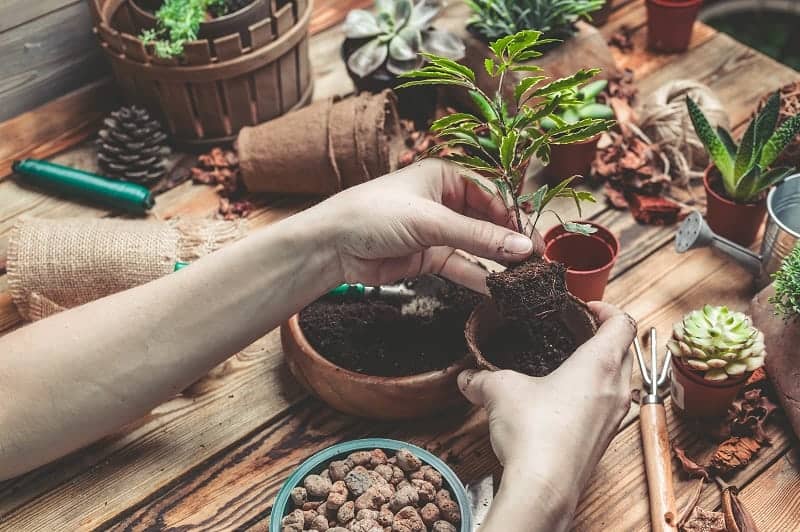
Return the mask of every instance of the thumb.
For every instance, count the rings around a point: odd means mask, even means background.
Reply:
[[[486,406],[489,399],[486,385],[493,372],[486,370],[467,369],[461,372],[458,377],[458,386],[463,395],[473,404],[477,406]]]
[[[416,229],[427,246],[447,246],[460,249],[477,256],[503,262],[518,262],[528,257],[534,251],[534,244],[530,238],[515,231],[490,222],[475,219],[458,213],[442,205],[434,203],[431,207],[431,218],[422,221]]]

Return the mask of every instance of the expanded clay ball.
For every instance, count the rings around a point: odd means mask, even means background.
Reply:
[[[417,490],[420,503],[425,504],[433,502],[437,491],[431,483],[424,480],[411,479],[412,486]]]
[[[420,511],[420,516],[427,527],[431,527],[436,522],[440,520],[440,510],[436,505],[432,503],[427,503]]]
[[[294,487],[290,493],[290,497],[295,507],[301,508],[307,501],[307,490],[302,487]]]
[[[406,449],[401,449],[396,453],[397,463],[400,468],[407,473],[419,470],[422,464],[420,459]]]
[[[347,500],[349,494],[345,483],[341,480],[333,483],[327,497],[326,504],[327,509],[334,511],[339,509]]]
[[[282,532],[302,532],[304,525],[304,518],[303,511],[299,509],[296,509],[284,517],[281,522],[282,528]]]
[[[394,495],[391,498],[389,502],[390,508],[394,511],[398,511],[403,508],[409,506],[416,506],[419,502],[419,495],[417,489],[411,485],[405,485],[398,488]]]
[[[355,506],[354,501],[348,501],[341,506],[337,512],[337,521],[341,524],[346,524],[352,520],[355,516]]]
[[[369,474],[368,470],[362,466],[357,466],[346,475],[344,481],[348,490],[352,496],[357,497],[366,492],[372,484],[372,478]]]
[[[456,527],[452,524],[446,521],[436,521],[432,526],[430,532],[457,532]]]
[[[369,519],[365,519],[363,520],[358,520],[354,521],[351,527],[351,532],[384,532],[383,528],[375,520]]]
[[[403,508],[395,514],[392,526],[393,532],[426,532],[426,527],[416,509],[410,506],[408,506]]]
[[[332,485],[330,480],[320,475],[309,475],[304,480],[304,486],[308,493],[309,497],[317,499],[323,499],[327,497],[331,489]]]
[[[352,468],[347,461],[334,461],[330,463],[328,468],[331,480],[335,482],[338,481],[344,480],[345,476],[350,472]]]
[[[348,458],[355,466],[367,466],[370,462],[372,456],[370,451],[358,451],[349,455]]]

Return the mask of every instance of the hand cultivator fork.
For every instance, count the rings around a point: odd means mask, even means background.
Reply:
[[[667,428],[664,401],[659,395],[659,388],[667,381],[672,354],[668,349],[659,374],[658,367],[658,349],[656,329],[651,327],[650,334],[651,363],[649,372],[645,364],[643,352],[638,337],[634,339],[634,347],[642,377],[647,388],[640,401],[640,424],[648,487],[652,531],[656,532],[677,531],[677,520],[676,505],[672,481],[671,452]]]

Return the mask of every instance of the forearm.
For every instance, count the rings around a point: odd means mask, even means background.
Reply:
[[[326,227],[304,212],[260,231],[167,277],[57,315],[15,331],[0,340],[0,390],[4,404],[0,419],[0,478],[11,477],[70,452],[147,413],[150,409],[189,385],[227,357],[245,347],[340,281],[341,273]]]

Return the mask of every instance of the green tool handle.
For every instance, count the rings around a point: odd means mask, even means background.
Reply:
[[[118,208],[136,214],[144,214],[154,205],[154,201],[148,188],[136,183],[114,180],[92,173],[45,161],[33,159],[27,159],[20,161],[15,161],[12,166],[13,171],[23,176],[25,180],[45,189],[50,189],[98,202],[113,208]]]

